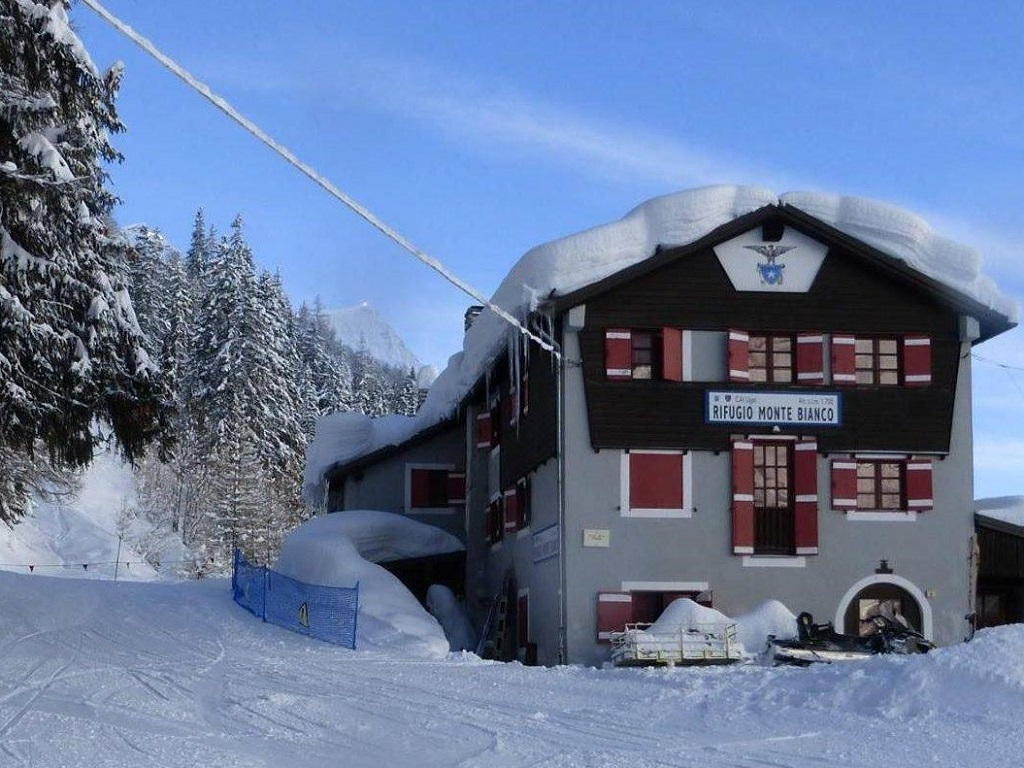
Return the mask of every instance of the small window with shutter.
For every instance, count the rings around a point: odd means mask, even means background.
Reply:
[[[620,509],[623,517],[690,517],[692,505],[689,488],[691,477],[690,467],[691,459],[688,453],[675,450],[644,450],[624,451],[622,455]]]
[[[932,489],[932,463],[930,459],[908,459],[893,457],[871,457],[859,456],[854,459],[832,461],[832,508],[853,512],[914,512],[930,510],[933,506]]]
[[[405,496],[405,508],[409,514],[452,514],[455,507],[465,505],[465,472],[456,471],[455,466],[429,464],[417,465],[407,464],[405,470],[406,479]]]
[[[677,328],[657,328],[653,329],[609,329],[605,331],[605,365],[606,377],[611,380],[649,380],[684,381],[687,375],[684,345],[685,332]]]

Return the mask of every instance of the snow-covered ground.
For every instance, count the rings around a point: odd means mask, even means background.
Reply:
[[[258,621],[233,603],[225,580],[170,584],[72,580],[0,572],[0,764],[7,766],[392,766],[875,766],[879,765],[1018,766],[1024,748],[1024,626],[981,631],[973,643],[917,657],[881,657],[857,664],[807,669],[767,669],[755,665],[712,669],[604,670],[576,667],[548,669],[484,662],[468,654],[435,661],[340,649]]]

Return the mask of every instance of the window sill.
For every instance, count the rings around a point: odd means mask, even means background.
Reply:
[[[906,511],[895,510],[891,511],[846,511],[847,520],[856,521],[883,522],[912,522],[916,521],[918,512],[912,510]]]
[[[667,518],[680,519],[691,518],[693,514],[692,510],[688,509],[625,509],[621,511],[621,517],[626,518]]]
[[[406,513],[411,516],[422,515],[454,515],[459,513],[459,509],[454,507],[442,507],[438,508],[412,508]]]
[[[793,568],[802,568],[806,567],[806,557],[802,556],[784,556],[762,555],[744,555],[742,563],[743,567],[770,567]]]

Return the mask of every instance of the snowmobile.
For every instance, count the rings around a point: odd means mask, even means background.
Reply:
[[[769,635],[766,652],[767,660],[776,665],[808,666],[815,663],[829,663],[861,659],[880,654],[901,654],[926,653],[935,648],[934,644],[911,627],[901,615],[876,614],[869,619],[875,629],[872,633],[862,636],[837,633],[832,623],[815,624],[811,613],[803,612],[797,618],[798,638],[780,639]]]

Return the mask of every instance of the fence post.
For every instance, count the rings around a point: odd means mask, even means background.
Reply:
[[[357,645],[358,612],[359,606],[359,598],[360,582],[357,580],[355,587],[355,593],[356,603],[353,618],[352,641],[352,649],[355,650]]]
[[[262,566],[261,568],[263,579],[263,589],[262,612],[262,619],[265,623],[267,620],[267,612],[266,608],[267,604],[270,578],[269,577],[269,570],[266,566]]]

